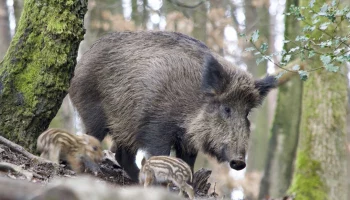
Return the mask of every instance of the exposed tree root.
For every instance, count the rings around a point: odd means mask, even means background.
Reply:
[[[26,150],[21,146],[15,143],[14,143],[7,139],[1,136],[0,137],[0,143],[1,143],[7,146],[12,150],[18,153],[20,153],[25,156],[34,161],[36,161],[44,163],[51,162],[47,160],[32,154]]]

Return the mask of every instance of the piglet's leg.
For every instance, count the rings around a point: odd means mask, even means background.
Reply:
[[[184,183],[183,187],[181,188],[185,190],[188,195],[190,199],[194,199],[194,192],[192,186],[188,185],[190,184]]]
[[[151,172],[146,172],[145,177],[144,188],[145,188],[152,184],[153,180],[153,176]]]
[[[58,145],[50,144],[49,148],[48,159],[52,161],[53,162],[58,164],[59,162],[60,155],[61,149],[61,145]]]
[[[68,155],[67,157],[67,161],[69,164],[72,170],[78,173],[81,173],[82,171],[82,166],[80,158],[79,158],[74,155]]]

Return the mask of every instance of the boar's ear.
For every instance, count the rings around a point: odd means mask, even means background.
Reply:
[[[212,56],[206,56],[204,64],[204,68],[202,80],[201,89],[205,94],[212,96],[221,94],[225,89],[227,85],[229,82],[229,76],[220,63]]]
[[[255,81],[255,86],[258,90],[261,97],[262,100],[269,92],[269,91],[277,86],[277,79],[273,76],[265,76],[267,77]]]
[[[146,158],[144,156],[141,162],[141,166],[143,166],[145,164],[146,160]]]

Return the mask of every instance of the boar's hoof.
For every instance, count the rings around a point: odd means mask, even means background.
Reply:
[[[231,160],[230,163],[230,167],[233,169],[237,170],[241,170],[245,168],[246,167],[246,163],[244,161],[238,160]]]

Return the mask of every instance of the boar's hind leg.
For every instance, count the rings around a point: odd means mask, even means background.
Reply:
[[[133,181],[138,182],[138,179],[139,169],[136,164],[135,162],[136,154],[131,152],[126,149],[122,148],[118,148],[115,153],[115,157],[117,161],[121,166],[123,169]]]
[[[107,122],[102,106],[97,102],[92,101],[88,103],[86,107],[85,105],[85,109],[79,110],[79,113],[82,118],[85,125],[87,134],[91,135],[98,139],[98,140],[102,141],[108,132],[109,131],[106,127],[106,120]]]

